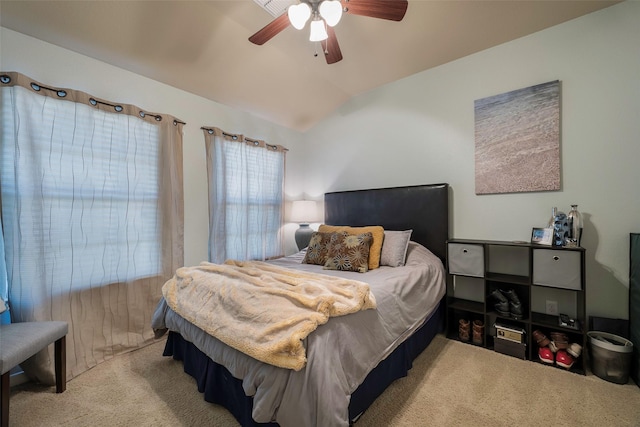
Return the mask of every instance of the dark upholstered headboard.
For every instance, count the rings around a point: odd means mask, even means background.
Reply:
[[[449,237],[449,188],[448,184],[425,185],[333,192],[324,194],[325,223],[331,225],[340,225],[361,226],[380,225],[386,230],[400,230],[413,229],[411,240],[418,242],[430,250],[446,264],[446,242]]]

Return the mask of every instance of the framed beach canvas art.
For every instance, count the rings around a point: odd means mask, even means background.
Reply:
[[[488,194],[547,191],[560,190],[560,81],[553,81],[477,100],[474,102],[475,122],[475,191],[477,195]]]

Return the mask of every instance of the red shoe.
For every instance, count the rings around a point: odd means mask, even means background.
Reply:
[[[552,351],[547,347],[540,347],[538,352],[539,356],[539,358],[543,363],[552,364],[554,363],[554,355]]]
[[[568,354],[565,350],[558,350],[557,354],[556,355],[556,364],[566,369],[570,369],[574,363],[574,360],[572,356]]]

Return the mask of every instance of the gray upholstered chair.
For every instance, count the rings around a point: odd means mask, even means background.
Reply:
[[[56,393],[62,393],[66,388],[66,345],[65,340],[68,329],[68,323],[61,321],[43,321],[41,322],[25,322],[0,325],[0,362],[1,382],[0,394],[1,406],[0,427],[7,427],[9,423],[10,371],[10,370],[49,345],[55,342],[55,365]]]

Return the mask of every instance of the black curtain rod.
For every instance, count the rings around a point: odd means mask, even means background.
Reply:
[[[223,131],[221,132],[224,136],[232,138],[233,140],[237,140],[240,136],[236,134],[230,134]],[[260,141],[261,140],[251,139],[253,138],[244,137],[244,139],[248,142],[249,142],[253,143],[257,145]],[[201,127],[201,129],[206,130],[209,134],[213,134],[214,133],[214,129],[205,127]],[[264,143],[268,146],[270,144]]]
[[[43,89],[56,93],[57,97],[64,98],[67,96],[67,91],[62,89],[57,89],[41,85],[31,81],[30,86],[34,91],[38,92]],[[121,112],[125,109],[121,105],[113,104],[103,101],[99,101],[92,97],[88,100],[92,106],[96,106],[99,104],[110,106],[117,112]],[[152,117],[157,121],[161,121],[163,116],[149,113],[141,110],[138,115],[143,118],[148,115]],[[5,84],[9,84],[11,81],[11,77],[7,74],[2,74],[0,77],[0,83]],[[173,123],[175,125],[179,124],[186,125],[186,122],[174,118]]]
[[[58,97],[62,98],[66,97],[67,93],[65,90],[60,89],[56,89],[48,87],[32,82],[30,85],[34,91],[39,91],[42,89],[48,90],[56,93]],[[89,103],[94,106],[100,104],[109,106],[113,108],[115,112],[121,112],[125,109],[121,105],[113,104],[106,102],[97,100],[92,97],[89,99]],[[140,110],[139,114],[142,119],[146,116],[151,116],[157,121],[162,121],[162,115],[153,114]],[[173,124],[176,125],[179,123],[185,125],[187,123],[174,118]]]
[[[238,139],[240,135],[234,134],[230,134],[223,131],[221,132],[224,136],[232,138],[234,141]],[[252,143],[257,146],[261,141],[262,140],[251,139],[253,138],[244,137],[245,141]],[[204,127],[205,126],[201,127],[202,130],[206,130],[209,134],[213,134],[214,132],[214,128]],[[263,141],[268,148],[272,148],[273,150],[277,150],[278,145],[269,144]],[[283,147],[284,152],[285,151],[289,151],[288,149]]]
[[[236,134],[232,134],[222,131],[222,133],[224,136],[232,138],[233,140],[237,140],[239,137],[240,136]],[[200,128],[203,130],[206,130],[209,134],[213,134],[215,130],[213,128],[205,127],[204,126]],[[249,140],[250,139],[245,137],[245,139]]]

